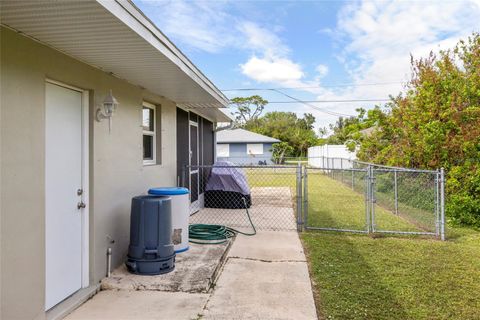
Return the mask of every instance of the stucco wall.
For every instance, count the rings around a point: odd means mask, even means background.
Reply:
[[[263,143],[263,154],[259,155],[251,155],[247,153],[247,143],[229,143],[229,157],[218,157],[217,160],[220,161],[229,161],[238,164],[245,164],[258,165],[258,161],[265,161],[269,164],[272,164],[272,143]]]
[[[48,78],[81,88],[90,90],[90,204],[90,245],[91,283],[97,282],[104,277],[106,270],[106,251],[108,246],[113,247],[113,263],[116,267],[124,261],[129,238],[129,214],[131,197],[145,192],[148,187],[174,185],[176,168],[175,107],[174,103],[85,64],[8,29],[1,28],[1,165],[1,315],[2,319],[44,319],[45,277],[45,204],[44,200],[45,130],[45,80]],[[162,165],[142,166],[141,100],[161,105],[162,115]],[[120,104],[114,117],[112,130],[109,134],[107,120],[99,123],[92,118],[110,88]],[[114,244],[109,243],[108,236],[115,240]]]

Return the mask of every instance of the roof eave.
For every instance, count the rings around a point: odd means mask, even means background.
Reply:
[[[130,0],[95,0],[102,6],[133,30],[146,41],[159,50],[182,70],[186,74],[212,96],[218,103],[224,107],[228,106],[229,100],[189,59],[154,25],[154,23],[146,17],[142,11]],[[130,15],[122,14],[126,12]]]

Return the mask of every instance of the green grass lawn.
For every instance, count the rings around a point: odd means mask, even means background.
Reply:
[[[480,319],[480,237],[480,233],[472,230],[456,228],[448,230],[447,236],[450,241],[443,242],[430,238],[408,237],[373,237],[364,235],[344,234],[309,231],[303,233],[301,237],[306,251],[315,292],[315,297],[320,317],[330,319]],[[365,205],[363,195],[354,191],[346,185],[322,175],[315,176],[309,173],[309,225],[361,229],[365,224]],[[376,210],[377,223],[385,230],[405,230],[418,231],[419,227],[377,205]]]
[[[350,183],[342,183],[329,177],[318,171],[310,170],[308,176],[308,193],[309,207],[307,221],[307,225],[311,227],[321,227],[360,230],[366,230],[366,207],[365,196],[362,189],[353,191]],[[379,205],[375,205],[375,221],[378,228],[382,230],[409,231],[421,232],[424,231],[419,225],[402,217],[394,215],[391,211]],[[431,223],[434,227],[434,217],[433,212],[428,214],[431,216]],[[356,183],[365,184],[361,180]]]
[[[447,228],[447,241],[443,242],[430,237],[406,236],[375,236],[315,231],[303,232],[301,238],[307,255],[319,317],[323,319],[400,319],[480,319],[480,232],[464,228]],[[309,226],[338,227],[365,230],[365,202],[361,187],[353,191],[348,182],[342,183],[319,173],[309,172]],[[273,171],[253,169],[246,172],[251,187],[287,186],[295,190],[295,169]],[[419,224],[394,215],[384,206],[376,206],[377,225],[386,230],[421,231]],[[404,210],[410,213],[410,217],[428,223],[430,213],[401,204]],[[361,177],[356,183],[362,183]]]
[[[306,251],[315,292],[315,297],[320,318],[331,319],[480,319],[480,233],[469,230],[457,229],[455,238],[445,242],[428,239],[404,239],[395,237],[373,238],[368,236],[314,232],[305,232],[301,236]]]

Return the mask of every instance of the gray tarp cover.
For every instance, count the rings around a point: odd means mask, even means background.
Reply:
[[[240,193],[244,195],[249,195],[250,191],[246,177],[242,169],[237,167],[233,163],[226,161],[221,161],[214,164],[207,183],[206,187],[206,191],[229,191],[236,192]]]

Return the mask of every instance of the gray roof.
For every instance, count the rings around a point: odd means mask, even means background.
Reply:
[[[217,143],[272,143],[281,142],[280,140],[263,135],[242,129],[232,129],[230,130],[223,130],[217,132]]]

